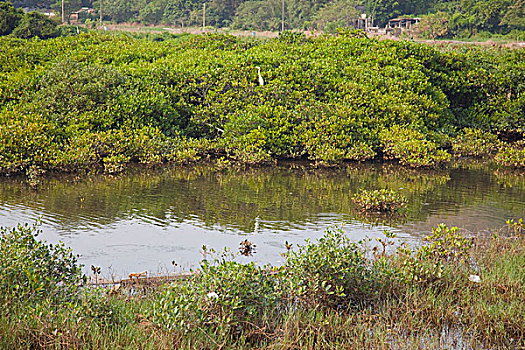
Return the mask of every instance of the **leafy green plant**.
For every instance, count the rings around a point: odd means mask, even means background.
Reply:
[[[17,26],[12,32],[13,37],[28,39],[29,38],[37,37],[41,39],[46,39],[56,37],[59,35],[59,31],[57,27],[57,23],[50,19],[46,16],[40,13],[36,12],[31,12],[24,15],[20,21]]]
[[[281,295],[278,280],[269,272],[271,268],[258,266],[254,263],[243,264],[231,260],[232,256],[227,253],[212,261],[202,260],[201,269],[187,283],[175,284],[165,289],[160,295],[154,305],[152,316],[153,321],[170,329],[181,329],[186,332],[197,327],[210,327],[224,334],[234,334],[254,327],[263,327],[264,316],[276,311],[280,304]]]
[[[341,229],[327,229],[324,236],[316,242],[308,242],[303,246],[299,246],[297,251],[288,250],[284,267],[284,281],[290,299],[298,301],[300,305],[317,305],[336,309],[362,306],[374,300],[377,295],[380,282],[376,277],[371,261],[366,257],[365,250],[360,242],[351,242]]]
[[[9,2],[0,2],[0,36],[9,34],[16,28],[24,14],[22,10],[14,8],[13,4]]]
[[[122,172],[124,169],[125,164],[129,161],[129,157],[122,154],[119,154],[115,155],[106,157],[103,159],[104,167],[104,172],[110,174],[114,174]]]
[[[381,135],[381,139],[384,146],[385,159],[398,159],[401,164],[405,164],[414,167],[425,167],[437,165],[448,162],[452,156],[444,150],[438,149],[437,145],[433,142],[425,139],[423,134],[419,131],[402,127],[395,125],[391,129],[384,131]]]
[[[480,157],[489,155],[496,152],[501,143],[498,139],[496,135],[477,129],[466,128],[452,143],[452,148],[455,155],[462,156],[471,156]]]
[[[442,278],[445,269],[449,268],[456,269],[466,263],[469,256],[469,252],[473,245],[473,240],[458,233],[459,229],[455,227],[450,228],[443,224],[432,228],[432,233],[424,238],[428,243],[414,250],[410,249],[405,246],[399,248],[398,252],[402,258],[402,266],[399,272],[407,282],[414,281],[425,283],[431,283]],[[452,272],[449,277],[453,275]]]
[[[78,62],[70,58],[66,58],[53,65],[47,73],[40,80],[34,106],[62,124],[70,122],[84,122],[80,118],[83,112],[97,110],[104,110],[110,101],[122,93],[122,86],[125,78],[112,67]],[[106,118],[100,121],[104,124],[95,126],[104,128],[114,118]],[[95,119],[91,121],[98,124]]]
[[[469,249],[472,247],[472,239],[464,237],[463,235],[459,233],[459,229],[455,227],[450,228],[443,224],[441,224],[432,228],[432,233],[424,238],[428,243],[420,248],[422,256],[445,262],[464,261],[468,256]]]
[[[67,248],[61,243],[54,245],[46,243],[37,239],[39,232],[37,225],[20,224],[14,228],[0,227],[0,302],[4,308],[17,303],[37,303],[43,300],[49,300],[56,304],[74,300],[79,297],[79,286],[85,281],[76,257],[69,248]]]
[[[519,142],[514,145],[501,148],[498,152],[494,158],[497,164],[509,167],[518,168],[525,168],[525,142],[522,141],[520,144]]]
[[[406,206],[407,200],[405,197],[397,193],[393,190],[384,189],[376,190],[367,190],[363,189],[354,195],[352,199],[356,204],[360,206],[362,210],[368,211],[391,212],[395,211]]]

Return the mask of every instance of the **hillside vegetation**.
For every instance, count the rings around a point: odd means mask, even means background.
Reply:
[[[102,13],[104,20],[117,23],[126,22],[136,22],[147,25],[152,24],[174,25],[180,27],[202,25],[203,11],[206,3],[206,22],[208,26],[223,28],[281,31],[281,20],[284,14],[285,29],[295,29],[322,30],[329,33],[340,27],[353,27],[355,19],[365,13],[371,21],[371,25],[383,27],[392,19],[401,16],[412,16],[423,17],[420,34],[427,37],[459,37],[464,38],[475,36],[481,38],[510,34],[510,38],[515,39],[520,35],[523,40],[523,30],[525,30],[525,0],[323,0],[317,1],[305,0],[139,0],[104,0]],[[16,7],[52,7],[57,13],[61,13],[63,4],[65,18],[68,19],[72,12],[79,10],[83,6],[94,8],[96,12],[89,14],[85,12],[81,15],[81,20],[98,20],[100,16],[100,0],[13,0]]]
[[[0,173],[25,172],[33,176],[49,170],[74,171],[99,166],[110,172],[118,172],[129,162],[136,161],[148,164],[194,161],[207,156],[250,163],[263,163],[282,158],[305,158],[325,165],[347,160],[392,159],[410,166],[433,166],[447,162],[452,155],[493,156],[503,165],[524,167],[525,62],[523,50],[491,49],[476,47],[433,47],[411,42],[382,41],[360,37],[346,31],[340,35],[308,39],[300,35],[287,33],[271,41],[255,41],[215,35],[175,37],[159,42],[122,35],[114,36],[94,33],[44,40],[28,40],[0,37]],[[261,67],[264,85],[259,85],[257,67]]]

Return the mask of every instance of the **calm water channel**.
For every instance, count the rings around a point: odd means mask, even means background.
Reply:
[[[321,236],[328,226],[341,225],[352,239],[372,238],[380,236],[385,228],[395,231],[401,239],[415,242],[434,225],[443,222],[473,233],[503,227],[506,219],[525,217],[525,174],[497,170],[481,165],[433,171],[415,171],[387,164],[353,165],[340,169],[314,169],[305,165],[295,163],[271,168],[217,171],[210,167],[180,168],[134,171],[120,176],[70,176],[45,180],[38,190],[31,190],[21,178],[0,178],[0,226],[11,226],[21,222],[32,222],[42,215],[42,237],[53,243],[61,240],[79,254],[87,272],[91,264],[101,266],[103,275],[123,276],[137,271],[171,272],[173,259],[184,270],[198,266],[203,245],[219,250],[225,247],[237,250],[241,240],[248,239],[257,245],[253,258],[241,258],[262,263],[279,264],[285,240],[296,245]],[[360,189],[391,188],[405,195],[409,200],[404,216],[392,218],[363,217],[351,201],[352,195]]]

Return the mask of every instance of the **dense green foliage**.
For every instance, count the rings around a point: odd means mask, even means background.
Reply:
[[[12,33],[14,37],[26,39],[36,37],[43,39],[53,38],[59,35],[59,31],[57,27],[57,24],[50,19],[48,17],[37,12],[32,12],[24,15]]]
[[[59,32],[57,24],[46,16],[37,12],[24,13],[23,11],[14,8],[12,4],[8,2],[0,2],[0,36],[7,35],[11,35],[18,38],[26,38],[38,37],[42,39],[52,38],[58,36]]]
[[[495,159],[499,164],[504,165],[508,167],[521,168],[525,168],[525,143],[523,140],[514,145],[503,148],[496,154]]]
[[[289,246],[283,256],[286,262],[280,267],[261,267],[253,263],[242,264],[234,260],[237,256],[225,252],[214,258],[207,249],[200,270],[187,279],[152,289],[136,285],[133,294],[121,288],[111,290],[96,286],[81,287],[78,283],[78,266],[68,251],[34,240],[34,228],[24,226],[2,230],[0,277],[2,292],[0,322],[0,347],[5,348],[98,348],[135,347],[165,349],[178,348],[291,348],[374,347],[394,342],[408,348],[460,341],[473,347],[518,348],[524,346],[525,284],[525,248],[523,221],[508,220],[508,233],[490,238],[464,238],[457,229],[439,225],[426,239],[428,243],[412,249],[403,244],[394,250],[395,234],[386,232],[386,237],[378,240],[383,249],[367,247],[367,242],[352,242],[338,230],[330,230],[317,242],[308,242],[296,250]],[[50,300],[46,295],[57,290],[66,291],[67,298]],[[64,265],[73,272],[72,277],[62,277],[56,274]],[[32,282],[20,288],[21,294],[9,292],[25,281]],[[46,285],[45,293],[35,293],[39,285]],[[44,266],[46,272],[20,277],[29,272],[41,271]],[[446,334],[454,328],[458,335]],[[396,333],[388,332],[395,325]]]
[[[476,129],[471,129],[467,128],[463,130],[463,134],[459,135],[452,145],[454,153],[459,156],[469,156],[480,157],[492,154],[497,150],[501,143],[498,139],[496,135]]]
[[[2,2],[0,5],[0,36],[7,35],[11,33],[17,26],[19,22],[23,16],[23,11],[15,9],[11,3],[7,2]]]
[[[29,41],[4,38],[0,40],[0,172],[32,172],[36,169],[69,171],[99,165],[113,173],[131,160],[154,165],[166,161],[184,162],[205,155],[221,155],[247,163],[267,162],[277,158],[307,158],[323,164],[382,157],[413,166],[430,166],[448,161],[451,140],[464,128],[473,128],[496,134],[505,141],[522,138],[525,124],[525,67],[522,50],[494,50],[470,47],[451,49],[441,49],[413,43],[356,38],[348,34],[312,39],[290,34],[268,42],[247,41],[227,36],[197,36],[159,42],[94,34],[41,41]],[[256,66],[260,66],[266,85],[258,85]]]

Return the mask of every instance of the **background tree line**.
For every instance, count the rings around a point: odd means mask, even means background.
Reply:
[[[11,2],[0,2],[0,36],[9,35],[20,38],[29,38],[38,36],[43,39],[48,38],[55,37],[61,34],[61,32],[57,27],[57,23],[53,21],[46,16],[36,11],[26,13],[20,9],[15,8]]]
[[[372,19],[374,25],[384,27],[390,19],[400,16],[418,16],[423,18],[422,32],[430,37],[447,36],[469,36],[481,32],[505,34],[513,30],[525,30],[525,0],[319,0],[285,0],[285,17],[286,29],[311,29],[326,30],[331,28],[351,26],[354,19],[365,13]],[[281,0],[103,0],[104,19],[119,23],[126,22],[138,22],[144,24],[163,24],[184,27],[202,24],[203,5],[206,1],[206,22],[208,26],[253,30],[279,30],[282,16]],[[15,7],[42,7],[53,8],[60,13],[62,0],[14,0]],[[65,0],[66,17],[83,6],[92,7],[99,10],[100,0]]]

